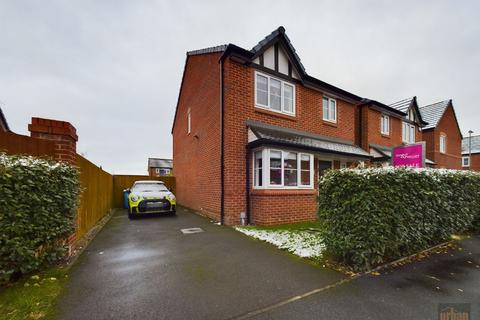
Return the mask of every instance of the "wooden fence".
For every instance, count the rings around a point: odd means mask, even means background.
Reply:
[[[79,167],[82,192],[80,199],[80,203],[77,215],[77,230],[76,237],[78,239],[91,229],[99,220],[105,216],[112,207],[113,201],[113,176],[103,170],[85,158],[77,154],[77,166]]]
[[[118,208],[123,207],[123,190],[131,187],[135,181],[140,180],[158,180],[163,181],[168,189],[175,193],[175,177],[171,176],[159,177],[152,177],[144,175],[113,175],[113,207]]]
[[[30,155],[40,157],[48,157],[53,158],[55,154],[55,145],[54,141],[47,140],[29,137],[29,136],[20,135],[12,132],[0,132],[0,151],[6,152],[8,154],[19,154]]]

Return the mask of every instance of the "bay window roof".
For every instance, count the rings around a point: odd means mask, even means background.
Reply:
[[[297,149],[326,154],[343,155],[358,159],[368,160],[372,157],[369,153],[347,140],[332,138],[292,129],[266,124],[250,120],[247,120],[246,124],[251,131],[248,147],[252,148],[255,147],[265,145],[287,147],[291,147]]]

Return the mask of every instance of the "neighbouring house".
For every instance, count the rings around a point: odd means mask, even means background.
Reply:
[[[419,128],[426,125],[415,98],[401,104],[386,105],[374,100],[366,99],[313,77],[307,73],[284,28],[279,27],[250,50],[231,44],[187,52],[185,65],[172,128],[174,173],[176,177],[176,192],[178,203],[228,225],[239,224],[243,216],[250,224],[269,225],[314,220],[317,213],[318,180],[325,170],[345,167],[363,162],[388,162],[393,146],[422,140]]]
[[[149,176],[153,177],[168,176],[172,174],[173,166],[173,161],[170,159],[153,158],[149,158],[148,161],[148,170]]]
[[[480,135],[471,136],[471,141],[470,137],[462,138],[462,169],[480,171]]]
[[[435,163],[434,168],[461,169],[462,139],[462,135],[455,112],[452,100],[446,100],[440,102],[425,106],[420,107],[420,112],[422,117],[428,124],[422,130],[422,140],[426,142],[426,157]]]
[[[405,99],[387,106],[377,101],[368,101],[358,106],[358,117],[357,124],[359,125],[357,137],[357,144],[366,150],[368,150],[373,158],[371,162],[383,165],[389,165],[390,163],[393,148],[401,145],[414,143],[421,140],[421,128],[427,124],[423,121],[418,108],[416,97]]]
[[[0,132],[10,132],[10,127],[9,129],[8,123],[1,108],[0,109]]]

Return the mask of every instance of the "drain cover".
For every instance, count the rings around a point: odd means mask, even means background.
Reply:
[[[190,234],[204,232],[204,230],[200,228],[196,227],[195,228],[191,228],[181,229],[181,232],[184,234]]]

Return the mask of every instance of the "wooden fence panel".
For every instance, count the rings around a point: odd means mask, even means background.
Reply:
[[[80,199],[80,204],[78,209],[77,220],[78,226],[76,236],[78,239],[91,229],[99,220],[105,216],[112,207],[113,200],[112,196],[113,184],[113,176],[103,170],[83,157],[77,154],[77,165],[80,171],[80,181],[83,190]]]
[[[118,208],[123,207],[123,190],[131,187],[135,181],[140,180],[156,180],[163,181],[168,189],[175,193],[175,177],[171,176],[159,177],[153,177],[142,175],[113,175],[113,207]]]
[[[46,157],[53,158],[55,155],[55,142],[53,141],[35,138],[28,136],[21,135],[11,132],[0,132],[0,150],[12,155],[17,154],[30,155],[40,157]]]

